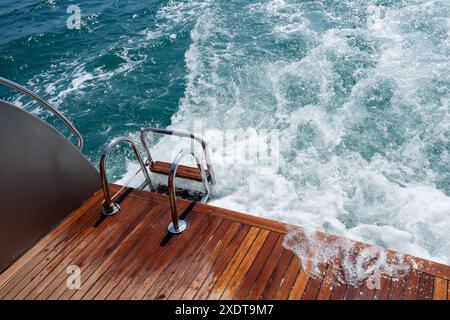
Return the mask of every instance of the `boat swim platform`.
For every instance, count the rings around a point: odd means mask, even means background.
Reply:
[[[345,283],[338,275],[341,267],[339,256],[331,261],[320,264],[320,272],[315,274],[310,273],[307,266],[302,266],[301,259],[284,245],[285,238],[292,227],[282,223],[211,206],[178,199],[177,205],[189,227],[183,232],[176,235],[168,233],[167,226],[171,219],[168,196],[126,187],[119,195],[121,211],[113,216],[101,217],[103,193],[98,192],[57,226],[0,275],[0,299],[50,300],[89,299],[225,299],[253,299],[335,300],[374,299],[421,299],[448,300],[450,296],[450,266],[408,256],[413,266],[402,274],[382,274],[378,286],[368,287],[366,280],[356,284]],[[80,287],[75,289],[68,285],[69,270],[72,265],[80,268]],[[338,237],[316,232],[325,241],[335,241]],[[371,245],[356,242],[356,247],[366,248]],[[121,186],[111,185],[111,191],[118,191]],[[388,250],[388,259],[397,253]],[[300,235],[303,229],[295,227]]]

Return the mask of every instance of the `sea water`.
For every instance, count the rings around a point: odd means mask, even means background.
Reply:
[[[137,138],[140,128],[154,126],[193,131],[196,120],[211,132],[251,128],[257,131],[276,131],[279,138],[277,167],[260,167],[243,162],[226,162],[220,149],[222,141],[211,136],[209,142],[217,178],[212,204],[330,233],[450,264],[450,2],[446,0],[371,0],[311,1],[275,0],[271,1],[203,0],[77,1],[80,11],[80,30],[67,27],[69,1],[19,1],[2,0],[0,4],[0,75],[27,86],[54,104],[74,123],[85,138],[84,153],[96,167],[101,149],[112,138],[124,135]],[[124,181],[138,167],[127,149],[119,149],[109,163],[111,180]],[[2,89],[1,97],[18,104],[61,128],[46,112],[25,98]],[[163,138],[153,148],[155,157],[168,158],[177,142]]]

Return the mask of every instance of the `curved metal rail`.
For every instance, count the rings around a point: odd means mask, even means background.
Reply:
[[[69,129],[72,133],[77,139],[77,146],[80,151],[83,146],[83,139],[80,133],[68,119],[54,107],[49,103],[39,96],[33,92],[10,80],[0,77],[0,83],[8,87],[16,90],[28,96],[37,101],[43,105],[61,120]]]
[[[146,128],[141,131],[140,137],[148,158],[147,161],[150,166],[154,163],[147,143],[146,138],[150,133],[155,133],[165,135],[169,135],[189,138],[199,143],[202,147],[206,164],[208,171],[207,180],[211,182],[212,185],[214,185],[216,181],[209,153],[206,142],[202,139],[192,134],[187,132],[171,130],[156,128]]]
[[[186,229],[187,225],[184,220],[179,220],[178,211],[176,203],[176,194],[175,190],[174,181],[179,163],[182,158],[189,155],[194,158],[196,162],[202,178],[202,183],[205,190],[205,194],[202,198],[200,202],[202,203],[206,203],[210,196],[210,189],[206,175],[205,170],[199,160],[192,151],[188,150],[181,150],[175,159],[171,166],[170,172],[168,178],[169,198],[172,218],[172,222],[168,226],[168,230],[170,233],[177,234],[182,232]]]
[[[151,186],[151,180],[149,174],[147,170],[144,162],[136,146],[132,140],[128,138],[123,137],[119,137],[111,141],[104,149],[101,155],[100,162],[100,174],[102,186],[103,191],[105,199],[103,205],[103,210],[102,214],[108,216],[113,215],[120,210],[120,206],[116,203],[113,202],[110,192],[109,183],[106,174],[106,164],[107,158],[110,153],[118,144],[123,142],[128,143],[131,147],[140,165],[142,171],[146,179],[147,183]]]

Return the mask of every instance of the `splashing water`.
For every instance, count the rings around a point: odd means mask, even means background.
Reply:
[[[383,248],[371,246],[361,247],[360,243],[342,238],[331,239],[316,231],[301,229],[294,227],[290,227],[282,245],[299,257],[304,271],[309,277],[313,277],[322,278],[327,267],[330,263],[334,266],[330,269],[333,274],[335,279],[341,283],[355,286],[374,277],[378,277],[385,275],[398,279],[403,277],[413,268],[417,268],[418,264],[411,257],[398,253],[390,256],[388,260],[388,252]]]

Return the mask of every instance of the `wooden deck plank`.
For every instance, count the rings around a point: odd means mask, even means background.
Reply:
[[[81,269],[83,277],[89,276],[91,267],[104,261],[112,250],[121,244],[121,240],[134,232],[133,229],[148,225],[145,220],[149,215],[148,222],[155,218],[151,213],[149,204],[142,203],[138,203],[134,209],[129,211],[129,216],[117,222],[116,227],[109,232],[101,229],[100,225],[96,231],[99,234],[93,239],[86,239],[86,244],[81,244],[66,256],[65,260],[48,275],[45,283],[42,281],[35,293],[41,292],[37,295],[29,295],[28,298],[43,299],[57,299],[62,292],[67,288],[65,284],[67,276],[65,268],[69,265],[73,265],[77,266]],[[104,232],[108,235],[105,238],[98,235]]]
[[[166,299],[170,293],[175,287],[177,284],[179,277],[183,277],[187,269],[193,262],[198,255],[211,238],[216,230],[222,222],[224,220],[214,217],[206,217],[212,220],[206,222],[207,225],[204,231],[199,232],[197,237],[191,242],[189,248],[178,257],[176,263],[172,263],[166,267],[166,269],[162,272],[153,286],[149,290],[146,296],[146,299]]]
[[[67,288],[65,283],[67,276],[66,269],[68,265],[74,265],[80,267],[84,278],[88,273],[91,264],[102,262],[114,247],[120,245],[121,239],[127,236],[141,221],[146,215],[149,204],[136,202],[134,207],[128,207],[129,217],[119,217],[116,222],[110,224],[111,228],[106,224],[100,223],[91,234],[92,237],[88,237],[68,254],[62,262],[46,277],[45,281],[41,281],[37,289],[26,298],[35,299],[56,299],[59,293]]]
[[[434,277],[426,273],[422,272],[419,279],[418,286],[418,300],[432,300],[433,296]]]
[[[187,251],[190,245],[197,235],[205,230],[206,225],[205,221],[210,221],[207,216],[200,216],[199,219],[194,219],[195,216],[190,214],[186,219],[190,225],[190,231],[178,235],[172,236],[169,242],[165,245],[160,247],[154,252],[154,256],[144,265],[133,280],[134,281],[133,286],[126,288],[129,290],[137,288],[132,296],[132,299],[143,299],[146,295],[161,273],[170,263],[174,258],[182,256],[182,253]],[[192,218],[192,221],[188,220]]]
[[[255,227],[251,227],[248,233],[234,254],[232,258],[222,273],[218,278],[215,284],[208,295],[208,299],[219,299],[225,290],[228,284],[242,261],[252,246],[259,233],[261,229]]]
[[[282,246],[287,230],[284,224],[207,205],[195,204],[184,200],[176,201],[188,224],[188,230],[176,236],[168,236],[167,225],[171,219],[167,196],[127,188],[122,194],[121,211],[97,224],[101,207],[101,192],[96,193],[93,197],[41,240],[13,265],[0,275],[0,297],[8,299],[108,299],[248,299],[430,299],[441,300],[449,298],[450,267],[410,256],[412,269],[404,275],[382,275],[379,288],[369,288],[364,280],[355,287],[339,282],[334,271],[341,267],[338,255],[335,260],[320,265],[321,276],[312,276],[309,272],[308,263],[302,268],[299,257]],[[80,290],[69,290],[66,285],[68,264],[81,266],[82,284]],[[336,241],[339,237],[318,233],[325,246],[328,241]],[[357,251],[370,245],[356,242]],[[395,259],[394,252],[388,251],[388,259]],[[112,192],[117,191],[120,187],[112,185]]]
[[[373,290],[373,297],[368,296],[363,298],[378,300],[388,300],[389,298],[389,294],[391,287],[391,278],[384,275],[381,275],[380,280],[380,288],[375,288],[375,290]]]
[[[188,216],[185,220],[192,231],[190,232],[177,235],[171,237],[167,244],[163,245],[164,240],[168,235],[166,231],[156,242],[159,245],[156,250],[152,251],[144,265],[137,269],[129,279],[120,284],[124,289],[119,298],[122,299],[142,299],[150,287],[171,260],[176,254],[180,254],[178,250],[185,250],[187,243],[190,243],[196,236],[195,232],[203,229],[197,229],[200,223],[198,219],[194,219],[194,214]],[[202,220],[201,224],[209,220]],[[164,223],[167,225],[168,221]]]
[[[217,246],[220,244],[221,240],[225,239],[227,231],[232,228],[232,222],[229,220],[223,220],[221,224],[217,230],[213,235],[211,239],[204,248],[199,254],[195,260],[186,270],[185,275],[178,280],[177,284],[169,294],[166,295],[169,300],[179,300],[185,292],[190,285],[191,285],[202,270],[205,263],[210,260]],[[236,231],[238,225],[236,223]]]
[[[143,226],[143,224],[149,224],[150,228],[155,228],[162,227],[163,216],[164,212],[163,206],[159,205],[153,207],[152,211],[156,211],[153,216],[151,211],[141,223],[138,228],[136,228],[125,237],[120,245],[113,250],[107,250],[112,252],[102,261],[99,261],[95,263],[91,263],[88,267],[84,269],[82,274],[83,278],[82,287],[76,291],[65,288],[62,290],[57,290],[51,295],[56,299],[82,299],[91,288],[95,285],[99,288],[104,278],[108,279],[115,271],[118,267],[119,263],[128,252],[135,245],[141,234],[147,230]],[[153,218],[155,221],[148,221]]]
[[[198,168],[191,167],[182,165],[179,165],[177,169],[177,177],[178,177],[195,181],[202,182],[202,178]],[[150,168],[151,171],[155,173],[164,175],[168,175],[170,171],[171,165],[172,164],[160,161],[155,161]],[[209,177],[209,173],[207,169],[205,169],[205,174]]]
[[[239,232],[242,227],[240,223],[233,222],[230,227],[226,232],[224,237],[221,239],[212,252],[209,258],[204,262],[202,267],[195,275],[192,281],[186,286],[184,290],[180,287],[179,291],[184,291],[181,297],[181,299],[193,299],[202,286],[209,274],[212,269],[214,268],[215,264],[219,259],[230,243],[235,237]]]
[[[391,281],[391,287],[389,293],[389,300],[402,300],[405,291],[407,280],[407,276],[402,276],[404,277],[396,278],[392,278]]]
[[[280,236],[279,234],[271,232],[268,237],[263,247],[256,258],[241,285],[239,289],[236,293],[233,299],[239,300],[243,300],[247,298],[261,271],[270,254],[272,254],[272,251]]]
[[[306,288],[304,293],[302,297],[302,300],[316,300],[318,294],[323,280],[317,277],[310,277]]]
[[[94,218],[94,214],[90,214],[91,218],[81,231],[54,252],[52,252],[43,260],[33,268],[38,272],[31,272],[22,279],[21,284],[26,284],[23,286],[17,286],[8,294],[7,298],[22,299],[26,297],[32,290],[38,286],[54,268],[60,266],[68,254],[79,245],[87,243],[85,239],[92,239],[96,236],[94,232],[96,228],[93,226],[100,216],[97,210]],[[132,207],[140,202],[127,199],[123,204],[126,209],[128,206]],[[117,225],[113,224],[109,224],[108,227],[109,231]]]
[[[443,278],[447,280],[450,280],[449,266],[439,263],[426,260],[421,258],[409,256],[406,256],[412,261],[414,261],[414,268],[417,272],[418,271],[430,274],[430,275],[439,277]],[[390,250],[386,250],[390,253],[394,253],[394,252]]]
[[[220,298],[224,300],[231,300],[234,296],[236,292],[239,288],[242,282],[245,278],[249,270],[257,256],[270,233],[268,230],[261,230],[248,251],[226,287]]]
[[[266,262],[263,267],[247,297],[247,299],[255,300],[256,299],[260,299],[266,285],[269,281],[275,268],[278,263],[283,252],[285,251],[283,247],[284,236],[280,236],[273,249],[271,254]]]
[[[375,289],[369,287],[369,284],[370,282],[364,281],[362,284],[361,288],[360,286],[360,291],[358,295],[357,296],[357,300],[372,300],[373,297],[375,292]],[[370,279],[368,280],[370,281]],[[381,280],[380,281],[381,283]]]
[[[141,271],[146,261],[150,261],[152,257],[144,254],[144,257],[140,259],[140,263],[135,263],[135,268],[127,277],[123,277],[120,282],[114,289],[106,298],[109,299],[118,299],[127,288],[131,280],[135,278],[137,274]],[[191,243],[192,246],[186,254],[190,254],[193,251],[197,250],[197,247],[195,247],[200,241],[205,241],[206,237],[211,234],[207,232],[213,232],[206,230],[205,234],[201,233],[201,238],[195,238]],[[184,265],[188,261],[183,261],[180,257],[180,261],[178,264]],[[98,295],[96,298],[100,298]],[[158,277],[161,278],[161,275]],[[220,223],[220,221],[217,222]]]
[[[103,262],[92,264],[90,269],[86,270],[85,277],[97,273],[93,279],[97,279],[93,285],[84,284],[85,292],[75,292],[80,295],[84,294],[83,299],[96,298],[100,291],[115,288],[116,284],[134,267],[138,266],[147,250],[154,248],[157,240],[156,233],[158,229],[164,227],[165,215],[167,208],[163,206],[153,206],[150,212],[130,233],[128,237],[123,238],[120,244],[113,249],[109,255]],[[98,273],[98,269],[103,270]]]
[[[435,276],[434,281],[433,300],[447,300],[447,282],[446,280],[441,278],[436,277]]]
[[[206,299],[219,278],[223,272],[234,255],[239,246],[243,241],[248,234],[250,230],[250,226],[243,226],[239,231],[237,235],[230,243],[219,258],[212,267],[207,277],[197,292],[193,299],[202,300]]]
[[[417,299],[418,289],[418,282],[420,274],[416,271],[413,271],[408,274],[407,279],[406,285],[403,297],[404,300],[415,300]]]
[[[196,203],[193,207],[192,210],[198,213],[204,214],[208,214],[217,216],[254,227],[262,228],[282,234],[286,234],[286,224],[265,218],[255,216],[226,209],[207,204]],[[152,193],[141,190],[133,190],[133,196],[138,197],[146,201],[151,201],[169,204],[168,195]],[[182,199],[177,199],[177,206],[181,209],[191,205],[191,201]]]
[[[211,214],[220,216],[227,219],[253,226],[269,230],[283,234],[287,234],[287,225],[283,223],[276,221],[230,210],[209,205],[197,203],[194,207],[194,211],[204,214]],[[413,262],[415,270],[428,273],[434,276],[437,276],[447,280],[450,280],[449,266],[419,258],[406,255],[407,258]],[[133,192],[134,196],[140,197],[144,200],[168,203],[168,196],[160,194],[156,194],[141,190],[134,190]],[[321,232],[317,231],[316,234],[325,241],[336,241],[339,237]],[[185,207],[189,205],[190,201],[181,199],[177,199],[177,204],[180,206]],[[398,254],[397,252],[390,250],[386,250],[389,260]],[[371,246],[367,244],[357,243],[357,246],[366,247]],[[295,228],[301,229],[299,226]]]
[[[325,274],[322,284],[317,297],[317,300],[328,300],[332,297],[331,296],[333,289],[334,284],[337,280],[335,279],[334,270],[334,264],[330,263]]]
[[[365,281],[363,281],[356,285],[351,285],[347,288],[344,299],[347,300],[358,300],[364,286],[366,286],[366,285]]]
[[[289,295],[288,299],[291,300],[298,300],[302,299],[303,294],[307,286],[309,278],[306,273],[302,270],[300,270],[300,272],[297,278]]]
[[[63,292],[55,292],[54,295],[56,299],[82,299],[95,286],[100,289],[102,283],[102,279],[106,278],[110,278],[117,268],[120,262],[127,253],[130,248],[136,243],[135,235],[139,235],[140,229],[135,229],[121,242],[123,243],[110,253],[104,260],[90,266],[83,271],[83,286],[78,290],[63,290]],[[156,219],[155,228],[162,225],[163,210],[160,212],[156,213],[155,218]],[[95,289],[92,290],[97,292]]]
[[[281,284],[275,295],[274,299],[280,300],[284,300],[288,299],[289,295],[292,290],[294,284],[300,273],[301,267],[300,259],[296,256],[294,256],[286,273],[284,276]]]
[[[275,268],[274,268],[270,279],[267,283],[265,288],[260,298],[264,300],[269,300],[274,298],[283,280],[287,270],[291,263],[294,258],[294,254],[288,250],[284,249],[281,257],[277,263]]]
[[[334,285],[332,293],[330,297],[330,300],[343,300],[345,297],[348,286],[338,282]]]

